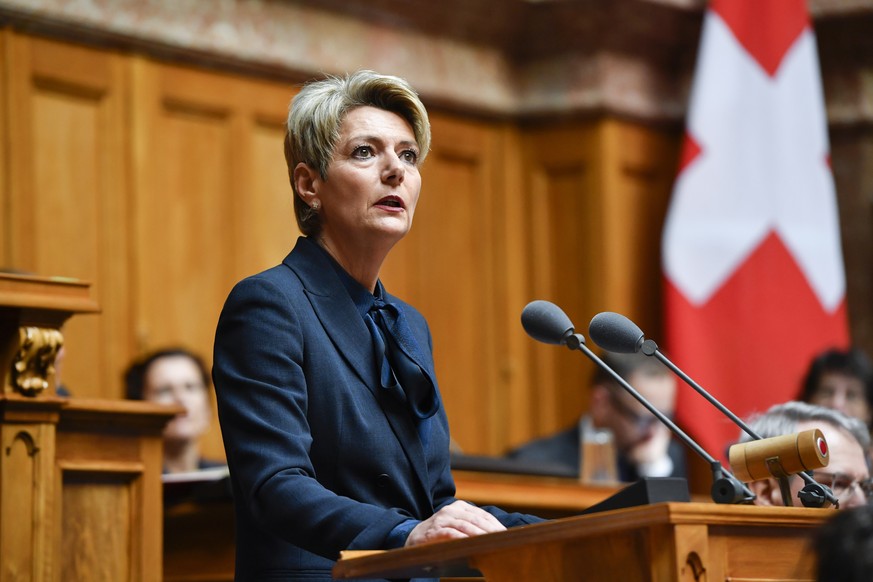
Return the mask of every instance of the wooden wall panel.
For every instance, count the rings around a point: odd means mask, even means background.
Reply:
[[[57,508],[47,501],[53,492],[54,478],[55,431],[53,425],[34,423],[13,423],[1,422],[0,427],[0,445],[2,452],[0,459],[0,506],[3,510],[0,521],[0,582],[16,582],[20,580],[57,580],[57,563],[53,560],[56,535],[55,521],[57,517]]]
[[[660,331],[661,290],[660,267],[660,235],[674,174],[678,140],[671,133],[626,121],[606,119],[530,129],[524,136],[530,211],[532,260],[530,273],[534,298],[547,299],[562,307],[593,350],[600,351],[587,337],[589,319],[601,311],[617,311],[635,320],[655,339]],[[587,407],[589,382],[594,366],[581,354],[574,354],[553,346],[539,345],[533,347],[530,387],[536,412],[534,432],[544,435],[571,424]]]
[[[239,197],[240,233],[239,238],[242,249],[240,261],[239,277],[243,277],[279,264],[293,247],[300,233],[293,212],[293,194],[288,177],[283,154],[284,120],[269,120],[265,118],[254,120],[249,137],[251,146],[247,148],[250,166],[246,174],[246,184]],[[283,89],[281,99],[286,102],[292,97],[291,92]]]
[[[0,228],[0,269],[6,269],[11,267],[11,254],[13,246],[12,234],[9,226],[8,210],[10,189],[10,179],[8,171],[8,158],[7,145],[10,135],[7,118],[9,112],[8,103],[9,86],[8,81],[12,65],[11,55],[8,49],[9,30],[0,28]]]
[[[663,338],[662,314],[661,233],[676,173],[680,140],[678,134],[607,118],[601,124],[602,132],[601,149],[604,155],[603,214],[604,225],[601,236],[603,243],[603,301],[596,306],[597,311],[614,311],[626,315],[638,324],[648,336],[660,342]]]
[[[138,148],[135,168],[135,203],[137,318],[138,347],[148,349],[179,344],[210,353],[212,331],[226,292],[232,281],[235,242],[232,215],[233,196],[238,182],[239,160],[233,145],[238,138],[232,115],[232,103],[222,103],[224,96],[233,97],[233,85],[223,79],[214,79],[202,74],[179,80],[179,71],[168,71],[146,62],[137,62],[135,76],[135,133]]]
[[[532,262],[530,274],[532,298],[552,301],[563,309],[574,323],[578,332],[587,335],[587,325],[602,294],[603,263],[602,259],[601,182],[597,129],[595,125],[580,125],[530,130],[525,136],[525,161],[530,209]],[[587,403],[587,387],[592,365],[583,355],[550,345],[532,344],[532,365],[529,386],[534,394],[536,433],[547,434],[570,424],[581,414]]]
[[[870,267],[873,262],[873,124],[860,128],[844,128],[832,132],[832,162],[839,207],[844,260],[847,273],[847,286],[846,290],[851,336],[856,345],[873,355],[873,272]]]
[[[172,345],[182,345],[197,351],[210,363],[215,329],[221,308],[232,285],[241,278],[280,263],[290,249],[298,233],[291,209],[291,194],[283,154],[284,120],[294,89],[290,87],[136,59],[134,64],[135,216],[136,245],[137,337],[140,352]],[[204,453],[211,458],[222,458],[224,453],[216,420],[204,443]]]
[[[229,288],[241,278],[279,263],[298,236],[282,149],[283,123],[295,87],[31,38],[4,31],[0,44],[8,86],[0,103],[13,149],[1,157],[15,173],[4,172],[1,257],[12,266],[46,274],[74,276],[93,280],[105,313],[71,322],[69,369],[63,372],[76,395],[121,397],[120,374],[134,355],[169,344],[185,344],[211,360],[214,326]],[[591,316],[605,309],[628,313],[655,339],[660,331],[660,227],[673,175],[677,138],[664,130],[606,118],[558,124],[527,125],[432,111],[434,147],[422,170],[424,186],[412,233],[393,250],[382,274],[390,290],[420,308],[432,325],[439,378],[456,441],[468,452],[497,454],[520,442],[571,423],[585,408],[591,364],[580,354],[534,343],[521,329],[518,316],[531,299],[547,299],[560,304],[584,334]],[[223,454],[217,424],[205,443],[206,455],[220,458]]]
[[[5,185],[7,211],[3,228],[12,242],[5,257],[12,268],[44,275],[73,277],[90,281],[103,315],[78,318],[65,326],[66,356],[63,366],[63,381],[76,396],[109,397],[118,395],[118,371],[131,355],[130,315],[131,309],[127,274],[128,260],[125,134],[125,79],[120,55],[24,36],[7,31],[5,41],[8,82],[9,175]]]
[[[491,331],[496,343],[496,356],[497,392],[493,407],[499,423],[501,452],[513,445],[527,440],[535,435],[536,416],[533,412],[541,398],[539,385],[531,383],[531,355],[536,343],[524,332],[520,319],[524,307],[536,297],[531,278],[532,259],[531,214],[530,193],[526,184],[527,168],[524,162],[521,131],[513,124],[506,121],[500,129],[501,143],[500,155],[495,162],[497,173],[497,202],[493,210],[495,246],[494,265],[496,276],[492,301],[495,311],[495,317]]]
[[[496,373],[497,365],[494,327],[495,245],[493,218],[498,196],[495,180],[499,140],[499,132],[485,124],[458,121],[446,116],[431,114],[433,148],[423,167],[423,186],[412,229],[401,252],[390,257],[383,273],[385,284],[393,294],[395,275],[406,284],[397,293],[418,308],[428,320],[433,336],[438,379],[455,441],[466,451],[472,453],[495,453],[499,451],[499,413]]]

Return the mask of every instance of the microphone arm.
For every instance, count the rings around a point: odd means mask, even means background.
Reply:
[[[751,427],[725,406],[701,386],[676,365],[660,351],[656,343],[650,339],[646,339],[639,350],[646,356],[653,356],[666,366],[732,421],[740,428],[755,440],[759,440],[763,438],[754,431]]]
[[[647,356],[653,356],[665,365],[751,437],[755,440],[762,440],[761,436],[677,366],[659,350],[657,345],[652,339],[646,339],[643,343],[640,351]],[[797,473],[806,484],[799,494],[802,503],[808,507],[822,507],[830,504],[839,509],[839,501],[829,488],[820,484],[805,471]]]
[[[754,440],[762,440],[761,436],[677,366],[661,352],[655,341],[646,338],[640,328],[629,319],[622,315],[610,312],[603,312],[593,318],[588,330],[595,343],[608,350],[623,353],[641,352],[647,356],[654,357],[660,361],[733,422]],[[830,489],[818,483],[807,472],[796,473],[807,483],[798,496],[806,507],[822,507],[829,503],[838,508],[839,502]]]
[[[524,329],[535,340],[549,344],[566,345],[568,349],[581,351],[598,366],[605,371],[684,443],[708,463],[712,471],[713,479],[711,494],[713,501],[724,504],[731,503],[750,502],[755,496],[746,485],[737,479],[688,435],[646,399],[622,377],[588,348],[582,335],[576,334],[572,322],[560,308],[552,303],[541,300],[531,301],[524,309],[521,318]]]
[[[714,502],[724,504],[734,504],[744,502],[750,502],[755,496],[746,485],[737,479],[728,471],[722,467],[720,463],[672,421],[646,399],[622,377],[587,347],[583,336],[573,333],[566,338],[564,343],[571,350],[579,350],[605,371],[684,443],[709,464],[713,477],[713,484],[711,490],[711,496]]]

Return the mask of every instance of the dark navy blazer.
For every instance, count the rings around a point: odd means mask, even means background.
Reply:
[[[449,466],[449,431],[444,408],[431,420],[426,451],[407,407],[380,389],[369,331],[327,256],[308,239],[301,238],[282,264],[239,282],[229,296],[220,317],[216,334],[213,372],[220,419],[235,500],[237,549],[236,580],[331,580],[330,570],[341,549],[385,549],[389,532],[408,518],[423,520],[454,500],[455,489]],[[432,343],[427,323],[418,311],[394,297],[387,297],[402,309],[433,374]],[[539,518],[488,508],[506,527],[534,522]]]

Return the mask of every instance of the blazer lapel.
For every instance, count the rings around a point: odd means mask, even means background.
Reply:
[[[371,385],[375,373],[375,365],[369,332],[366,326],[330,263],[318,249],[314,248],[315,243],[301,237],[293,250],[286,258],[284,262],[296,273],[303,283],[305,292],[331,341],[350,368],[354,370],[364,384],[375,394],[375,387]]]
[[[330,262],[318,249],[314,248],[315,243],[301,236],[292,251],[283,262],[294,271],[303,283],[305,291],[317,316],[337,350],[350,368],[352,368],[379,404],[412,466],[428,500],[430,496],[428,482],[426,455],[410,413],[402,403],[382,392],[372,381],[378,377],[370,333]]]

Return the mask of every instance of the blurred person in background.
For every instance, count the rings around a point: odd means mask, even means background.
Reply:
[[[864,505],[833,514],[816,532],[812,548],[817,557],[816,578],[817,582],[873,582],[873,505]]]
[[[810,364],[801,389],[799,400],[837,410],[847,415],[861,420],[870,430],[873,419],[873,364],[864,352],[856,348],[844,349],[830,349],[816,356]]]
[[[596,366],[592,379],[588,414],[583,415],[573,426],[553,435],[534,440],[510,451],[507,455],[511,459],[564,466],[579,475],[585,462],[582,452],[583,435],[592,429],[608,431],[614,444],[616,469],[613,473],[621,482],[632,482],[642,477],[686,477],[685,447],[673,438],[670,430],[665,426],[605,371]],[[668,418],[674,415],[676,397],[676,378],[659,360],[640,354],[616,354],[607,352],[602,357],[605,363],[615,371]]]
[[[184,473],[225,466],[223,463],[202,458],[200,450],[200,440],[209,428],[212,414],[210,396],[210,376],[202,359],[194,353],[182,348],[165,348],[150,353],[132,363],[125,373],[126,398],[134,400],[143,400],[161,404],[178,405],[185,409],[167,424],[164,430],[164,473]]]

